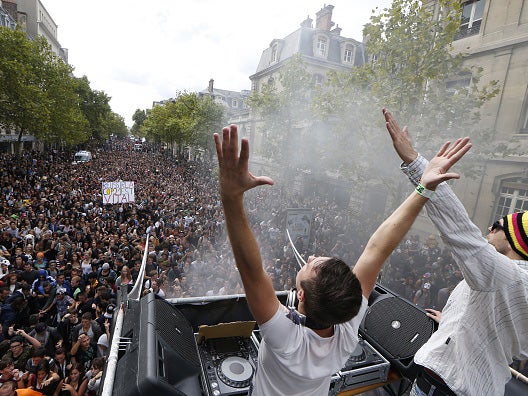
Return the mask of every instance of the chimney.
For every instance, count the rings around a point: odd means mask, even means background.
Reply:
[[[332,5],[325,5],[321,10],[316,13],[316,29],[324,30],[329,31],[334,24],[334,22],[332,22],[332,13],[334,6]]]
[[[301,24],[300,27],[312,28],[312,24],[313,20],[308,16],[307,17]]]
[[[342,30],[337,24],[336,27],[330,32],[334,33],[334,34],[339,36],[341,33]]]
[[[208,90],[211,95],[213,93],[214,79],[210,79],[209,81]]]

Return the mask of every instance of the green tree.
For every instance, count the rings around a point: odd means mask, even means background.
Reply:
[[[203,149],[207,153],[209,154],[209,159],[212,159],[212,157],[215,152],[214,142],[212,138],[213,133],[221,130],[226,124],[226,116],[224,107],[220,104],[216,103],[210,96],[202,96],[198,103],[197,122],[193,132],[192,141],[195,146]]]
[[[134,122],[133,126],[131,128],[131,134],[135,136],[140,136],[141,131],[141,127],[142,127],[144,122],[147,118],[148,114],[147,110],[136,109],[135,113],[133,114],[132,119]]]
[[[126,125],[123,117],[113,112],[109,115],[107,123],[107,127],[111,134],[113,134],[121,138],[127,137],[128,133],[128,129]]]
[[[392,188],[398,178],[383,159],[387,158],[396,160],[384,124],[380,108],[388,107],[402,123],[412,126],[412,134],[421,153],[429,156],[445,140],[469,135],[484,154],[489,148],[485,144],[490,132],[478,127],[481,106],[499,92],[497,81],[481,83],[482,68],[464,66],[464,55],[452,53],[452,42],[460,26],[461,14],[460,0],[439,0],[436,8],[417,0],[393,0],[391,7],[373,15],[370,22],[365,28],[367,63],[346,73],[329,73],[329,86],[316,101],[316,110],[325,117],[329,126],[329,135],[340,142],[325,148],[325,159],[329,165],[354,182],[357,190],[361,192],[375,180],[396,198],[395,202],[400,202],[402,186],[398,183]],[[480,170],[477,166],[472,168],[476,172]]]
[[[149,140],[159,143],[164,142],[172,145],[176,144],[181,155],[186,145],[207,149],[211,149],[211,143],[208,144],[206,134],[211,141],[212,130],[217,130],[224,120],[223,108],[210,99],[199,98],[198,93],[180,92],[175,99],[164,104],[156,106],[148,113],[147,118],[143,121],[142,131]]]
[[[113,116],[111,108],[109,104],[111,98],[103,91],[94,90],[90,87],[90,83],[87,77],[85,76],[77,79],[77,93],[81,101],[81,109],[89,124],[89,128],[90,138],[99,141],[103,141],[107,139],[112,132],[110,126]]]
[[[44,38],[38,37],[33,41],[29,40],[23,31],[0,27],[0,93],[0,123],[3,127],[15,129],[19,134],[19,143],[23,134],[33,134],[37,139],[48,142],[61,142],[69,144],[76,144],[86,139],[87,123],[79,109],[79,101],[75,91],[75,83],[71,76],[72,68],[54,55]]]

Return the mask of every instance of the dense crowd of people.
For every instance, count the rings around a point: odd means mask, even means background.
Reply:
[[[214,166],[206,161],[195,161],[154,151],[135,153],[129,140],[120,140],[94,151],[94,159],[89,163],[72,164],[70,156],[55,151],[25,152],[20,155],[3,154],[1,158],[0,201],[0,325],[0,383],[11,382],[21,389],[31,387],[46,395],[95,394],[100,384],[102,372],[111,337],[110,332],[118,288],[130,289],[136,283],[148,236],[149,240],[143,293],[154,293],[162,298],[175,298],[237,294],[243,292],[226,233]],[[278,187],[251,191],[247,198],[248,216],[260,245],[265,269],[270,275],[276,290],[288,290],[294,286],[297,264],[284,232],[286,217],[283,208],[310,208],[313,214],[309,243],[295,241],[301,253],[315,251],[322,256],[339,256],[352,265],[360,254],[365,242],[355,232],[361,223],[324,197],[295,195]],[[424,308],[431,307],[441,310],[451,290],[462,277],[447,252],[441,250],[434,235],[421,244],[418,236],[412,236],[399,246],[383,275],[382,282],[402,296]],[[135,203],[103,204],[101,182],[118,180],[135,182]]]

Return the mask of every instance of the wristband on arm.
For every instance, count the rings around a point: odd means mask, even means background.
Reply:
[[[416,187],[415,191],[420,195],[428,199],[430,199],[434,196],[435,192],[436,191],[430,190],[428,190],[425,186],[420,183],[416,186]]]

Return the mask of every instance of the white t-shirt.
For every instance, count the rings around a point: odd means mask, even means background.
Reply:
[[[334,335],[326,338],[321,337],[309,328],[296,324],[285,316],[288,312],[287,308],[281,305],[274,316],[267,322],[259,326],[262,337],[262,341],[259,348],[258,365],[253,381],[253,396],[286,395],[315,396],[328,394],[331,376],[341,369],[356,347],[358,342],[358,328],[369,304],[363,296],[361,307],[357,315],[348,322],[334,326]]]

